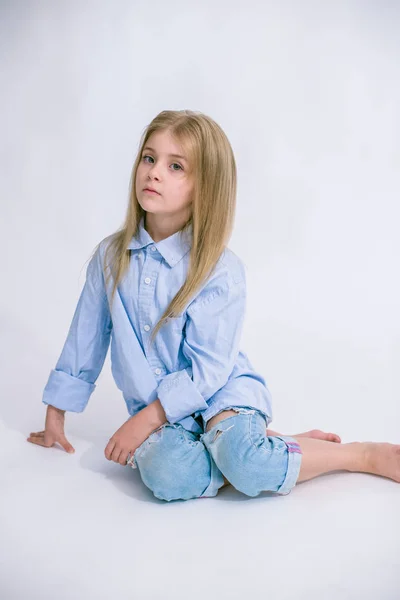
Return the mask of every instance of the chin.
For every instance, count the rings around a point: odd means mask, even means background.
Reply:
[[[154,206],[151,205],[151,202],[141,201],[142,200],[138,201],[139,204],[144,211],[148,213],[156,213],[159,211],[155,210],[154,211]]]

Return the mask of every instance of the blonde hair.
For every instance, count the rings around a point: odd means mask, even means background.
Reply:
[[[107,283],[112,271],[114,275],[114,285],[111,298],[112,303],[118,286],[128,268],[130,260],[130,252],[127,248],[133,236],[138,234],[140,221],[145,212],[138,202],[135,189],[137,167],[140,163],[143,150],[149,137],[155,132],[168,131],[183,148],[190,164],[189,173],[193,178],[192,212],[190,218],[180,231],[184,231],[192,224],[192,243],[186,280],[163,313],[154,327],[151,338],[151,343],[166,320],[180,315],[188,304],[212,273],[232,234],[236,207],[237,173],[234,153],[227,137],[219,125],[211,118],[201,113],[188,110],[173,111],[166,110],[159,113],[149,124],[142,135],[137,156],[133,166],[130,180],[129,201],[124,223],[120,229],[107,238],[111,240],[105,252],[104,268],[109,255],[111,256],[110,271],[106,280]],[[95,249],[94,254],[102,242]]]

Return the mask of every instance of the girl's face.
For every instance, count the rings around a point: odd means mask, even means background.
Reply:
[[[136,194],[139,204],[146,212],[158,215],[175,217],[183,223],[190,217],[191,194],[193,189],[192,179],[188,173],[189,165],[181,146],[177,145],[169,132],[165,131],[160,131],[152,134],[146,142],[136,174]],[[148,187],[155,189],[157,193],[146,191]]]

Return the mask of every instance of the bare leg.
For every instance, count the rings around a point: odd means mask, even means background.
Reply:
[[[353,472],[362,472],[374,474],[386,477],[400,483],[400,445],[388,443],[360,442],[354,442],[343,444],[335,444],[322,440],[299,437],[297,439],[303,453],[298,482],[310,479],[324,473],[336,470],[345,470]]]
[[[363,442],[337,443],[324,439],[309,437],[303,434],[293,436],[301,447],[302,457],[299,476],[297,482],[308,480],[322,474],[337,470],[345,470],[353,472],[362,472],[374,474],[386,477],[400,483],[400,445],[388,443]],[[224,411],[209,421],[207,425],[207,431],[217,422],[237,413],[233,411]],[[282,435],[271,430],[267,430],[267,435]],[[230,482],[224,478],[226,486]]]
[[[302,433],[296,434],[282,434],[278,432],[274,431],[270,429],[267,429],[267,436],[274,436],[289,435],[292,437],[306,437],[319,439],[332,442],[340,443],[341,439],[339,435],[332,433],[328,433],[321,430],[317,429],[310,430]]]
[[[400,483],[400,445],[386,443],[364,442],[353,442],[344,444],[331,442],[340,442],[340,438],[336,434],[326,433],[319,430],[312,430],[304,433],[291,435],[298,441],[303,454],[300,472],[297,482],[308,480],[321,474],[337,470],[347,470],[353,472],[364,472],[384,476]],[[267,429],[267,436],[282,435],[277,432]]]
[[[297,440],[302,450],[303,454],[299,477],[297,482],[305,481],[321,474],[337,470],[346,470],[354,472],[364,472],[384,476],[400,483],[400,445],[385,443],[363,442],[354,442],[340,445],[340,437],[336,434],[328,433],[316,429],[304,433],[291,435]],[[281,435],[280,433],[267,429],[267,436]],[[339,442],[334,444],[329,442]]]
[[[297,437],[296,439],[302,451],[302,458],[299,476],[297,482],[305,481],[324,473],[337,470],[344,470],[356,472],[368,472],[366,456],[366,444],[359,442],[355,442],[343,444],[336,444],[323,440],[301,437]]]

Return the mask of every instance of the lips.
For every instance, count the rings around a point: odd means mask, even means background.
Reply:
[[[143,191],[153,192],[154,193],[159,194],[159,192],[158,191],[151,188],[144,188]]]

